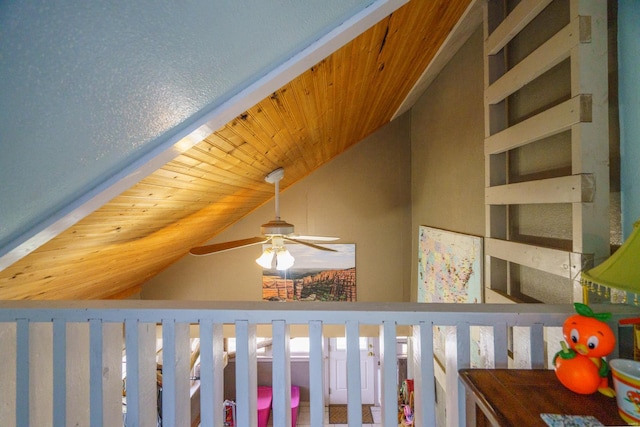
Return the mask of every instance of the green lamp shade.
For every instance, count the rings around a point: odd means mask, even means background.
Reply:
[[[617,251],[612,254],[608,259],[601,264],[585,272],[582,272],[581,281],[584,286],[597,285],[633,293],[640,294],[640,221],[637,221],[630,236]]]

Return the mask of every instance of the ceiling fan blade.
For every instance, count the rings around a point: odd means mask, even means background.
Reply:
[[[339,237],[327,236],[302,235],[294,234],[289,234],[288,237],[300,240],[322,241],[333,241],[341,239]]]
[[[270,239],[269,237],[253,237],[250,238],[214,244],[197,247],[195,247],[190,250],[190,254],[195,255],[208,255],[208,254],[226,251],[244,247],[263,243],[267,243]]]
[[[301,244],[317,249],[326,251],[337,252],[336,250],[317,245],[299,240],[288,237],[284,237],[284,239],[292,242]]]

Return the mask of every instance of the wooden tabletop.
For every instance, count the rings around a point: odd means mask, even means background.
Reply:
[[[609,426],[623,426],[627,424],[618,416],[616,400],[597,393],[590,395],[580,395],[565,388],[558,380],[553,370],[465,369],[460,371],[460,377],[467,390],[468,398],[472,398],[485,415],[500,426],[536,426],[547,427],[546,423],[541,419],[540,414],[545,413],[572,415],[593,415],[603,424]]]

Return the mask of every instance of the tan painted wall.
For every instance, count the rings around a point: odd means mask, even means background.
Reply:
[[[409,301],[411,244],[410,235],[410,116],[405,114],[280,194],[281,218],[293,224],[298,234],[335,235],[341,237],[340,243],[356,243],[357,301]],[[254,261],[261,253],[260,245],[202,257],[187,256],[144,284],[141,295],[143,299],[221,300],[246,301],[261,300],[261,269]],[[259,235],[259,226],[274,217],[274,204],[272,200],[217,237],[211,242],[220,242]]]
[[[419,226],[424,225],[458,232],[484,236],[484,162],[483,145],[484,139],[482,33],[481,26],[453,58],[412,108],[411,151],[411,175],[412,213],[411,236],[412,241],[411,284],[412,302],[417,298],[417,241]]]

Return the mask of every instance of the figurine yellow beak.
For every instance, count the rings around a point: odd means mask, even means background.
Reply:
[[[574,347],[577,352],[582,355],[587,355],[589,351],[588,347],[583,344],[578,344]]]

